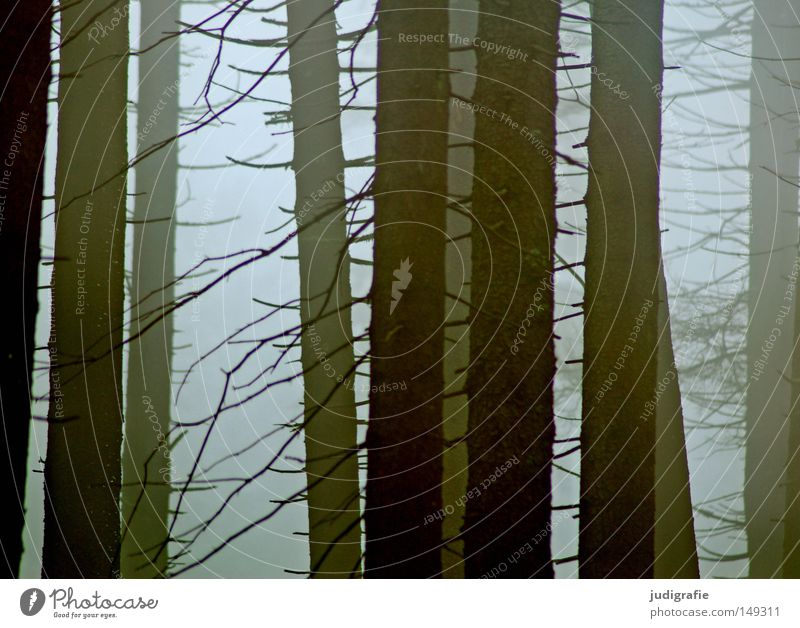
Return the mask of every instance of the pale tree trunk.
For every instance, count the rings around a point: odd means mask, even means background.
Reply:
[[[42,211],[44,155],[47,130],[47,100],[51,74],[50,61],[51,3],[47,0],[33,0],[24,4],[4,3],[0,9],[0,24],[5,24],[0,42],[0,97],[4,112],[0,120],[0,145],[5,151],[0,169],[0,267],[4,270],[6,299],[4,313],[7,326],[0,338],[0,488],[6,508],[0,523],[0,577],[18,577],[23,546],[23,532],[25,525],[25,490],[31,409],[31,385],[35,340],[34,332],[38,305],[38,281]]]
[[[301,296],[302,354],[305,394],[305,441],[311,576],[316,577],[349,577],[360,572],[361,534],[357,445],[357,423],[354,392],[355,371],[352,332],[350,261],[348,253],[342,138],[340,123],[339,72],[334,4],[331,0],[306,0],[287,4],[294,149],[293,167],[295,175]]]
[[[442,525],[440,520],[443,446],[442,417],[445,265],[448,135],[448,5],[446,0],[380,0],[378,7],[377,141],[376,146],[374,274],[372,288],[370,420],[367,435],[368,462],[365,521],[366,542],[365,575],[369,577],[435,577],[441,574]],[[430,35],[433,40],[423,45],[400,40],[400,34]]]
[[[123,533],[120,570],[124,578],[152,578],[166,576],[170,483],[170,456],[168,438],[172,405],[171,374],[173,319],[163,314],[173,301],[174,259],[178,142],[172,142],[136,164],[131,290],[131,335],[134,339],[129,346],[129,356],[123,456],[123,478],[122,501]],[[139,66],[139,93],[137,109],[138,153],[143,152],[177,135],[179,121],[179,39],[174,33],[180,29],[180,3],[176,0],[142,2]]]
[[[588,139],[589,183],[586,199],[587,209],[583,397],[581,443],[581,483],[579,543],[580,577],[585,578],[627,577],[646,578],[653,576],[654,558],[656,421],[643,416],[647,404],[654,401],[657,374],[659,250],[659,163],[661,144],[662,25],[663,7],[661,0],[598,0],[593,4],[591,111]]]
[[[786,502],[785,483],[790,395],[789,371],[791,356],[794,298],[787,296],[797,250],[798,103],[796,86],[800,78],[796,61],[777,61],[773,59],[800,57],[800,40],[797,36],[797,16],[800,12],[800,3],[795,0],[755,0],[754,11],[750,100],[750,168],[752,203],[749,281],[749,320],[746,343],[747,347],[746,440],[744,503],[749,559],[749,576],[756,578],[780,577],[784,541],[783,520]]]
[[[800,308],[796,306],[798,273],[800,273],[800,254],[793,250],[793,254],[797,255],[792,266],[787,287],[794,302],[794,323],[791,361],[790,408],[789,412],[788,447],[785,482],[786,490],[783,522],[784,526],[782,566],[782,577],[787,578],[800,578]],[[792,101],[787,112],[790,116],[790,121],[794,126],[792,137],[797,137],[799,124],[798,113],[800,106],[797,97],[797,84],[800,80],[795,69],[794,62],[788,61],[785,68],[789,70],[795,70],[788,78],[793,82]],[[798,167],[798,148],[795,144],[795,148],[782,157],[786,160],[784,170],[790,183],[798,173],[789,169]],[[797,16],[800,12],[800,2],[790,0],[789,5],[795,12],[788,18],[793,28],[797,26]],[[785,51],[785,57],[794,57],[799,54],[797,39],[792,37],[785,45],[793,44],[791,48]],[[783,183],[778,182],[786,196],[786,208],[793,198],[797,201],[797,189],[783,188]],[[788,101],[788,89],[782,83],[780,87]],[[791,226],[796,225],[792,219]],[[795,28],[787,29],[794,32]]]
[[[66,4],[61,8],[61,34],[57,162],[56,167],[56,218],[55,257],[52,281],[52,325],[50,339],[50,399],[47,456],[45,467],[45,512],[43,576],[107,578],[117,576],[120,535],[120,456],[122,427],[121,384],[124,283],[124,252],[127,154],[126,145],[128,37],[128,4],[124,1],[85,0]],[[89,24],[97,21],[104,26],[103,32]]]
[[[470,404],[468,437],[469,467],[464,534],[465,573],[467,577],[553,578],[550,541],[535,542],[537,535],[546,534],[551,525],[551,475],[554,438],[553,381],[555,375],[553,262],[556,231],[555,203],[556,129],[556,72],[560,3],[549,0],[509,3],[504,0],[481,0],[478,35],[483,42],[503,42],[515,58],[479,47],[474,106],[487,108],[476,113],[472,246],[472,305],[475,309],[470,330],[471,356],[468,378]]]
[[[658,286],[659,295],[658,310],[658,372],[654,407],[656,419],[655,483],[655,554],[654,577],[658,579],[671,578],[699,578],[699,570],[691,493],[679,375],[674,355],[667,285],[662,263],[659,271]]]
[[[469,360],[469,340],[471,261],[471,221],[470,217],[474,159],[473,139],[475,122],[473,113],[467,109],[456,109],[451,106],[449,123],[448,186],[448,200],[451,206],[447,214],[446,287],[446,318],[444,372],[445,389],[443,434],[447,445],[443,458],[444,478],[442,489],[443,505],[452,507],[452,513],[446,512],[442,523],[444,539],[448,542],[442,553],[443,576],[449,578],[463,578],[463,542],[460,535],[465,510],[463,498],[467,491],[467,454],[465,438],[468,425],[468,411],[466,377]],[[453,71],[450,78],[451,104],[454,96],[471,101],[476,82],[476,57],[474,47],[464,42],[474,39],[477,30],[478,0],[450,0],[450,66]]]

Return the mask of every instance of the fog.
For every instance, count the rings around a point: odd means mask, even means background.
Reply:
[[[723,560],[747,552],[741,492],[744,481],[743,441],[745,344],[749,211],[748,173],[749,139],[750,10],[745,3],[667,2],[665,17],[664,137],[661,220],[676,356],[681,382],[702,577],[739,577],[747,574],[747,559]],[[179,293],[198,289],[248,256],[237,252],[273,247],[293,230],[294,189],[291,122],[286,114],[291,98],[285,56],[251,94],[214,122],[181,139],[176,265]],[[228,371],[261,339],[299,325],[299,311],[287,308],[256,325],[273,304],[290,303],[300,296],[295,240],[278,253],[245,266],[175,315],[173,421],[192,422],[206,417],[218,407]],[[221,415],[207,435],[207,425],[186,428],[172,451],[173,478],[179,486],[203,450],[194,489],[186,494],[174,528],[176,536],[202,522],[218,509],[239,479],[253,475],[280,450],[290,432],[275,429],[302,416],[302,376],[251,397],[260,387],[300,373],[298,346],[273,369],[280,352],[279,341],[260,349],[234,377],[226,400],[242,402]],[[299,500],[231,542],[224,549],[182,577],[304,578],[308,570],[307,505]],[[258,1],[261,12],[242,12],[227,32],[208,100],[217,108],[248,89],[280,53],[281,48],[238,44],[232,40],[265,40],[284,37],[285,10]],[[303,441],[297,438],[281,455],[280,473],[265,473],[232,498],[221,516],[197,538],[178,565],[198,559],[305,487]],[[347,168],[346,187],[351,194],[361,189],[373,171],[376,39],[374,30],[364,37],[352,59],[355,72],[341,72],[342,103],[352,100],[341,118],[345,156],[350,163],[366,160],[365,165]],[[581,364],[581,335],[582,317],[558,321],[556,397],[557,439],[579,435]],[[584,162],[586,134],[590,69],[559,71],[559,153]],[[189,129],[204,108],[203,89],[218,50],[218,40],[198,32],[181,36],[182,67],[179,88],[184,128]],[[41,467],[46,453],[46,422],[33,422],[26,503],[28,522],[22,577],[38,577],[41,566],[43,496]],[[558,459],[553,475],[554,505],[578,503],[579,452]],[[553,513],[552,549],[555,559],[577,555],[578,525],[574,510]],[[588,24],[563,18],[562,48],[575,54],[561,60],[562,64],[590,63]],[[582,300],[581,269],[557,273],[557,317],[571,314]],[[337,8],[338,32],[355,32],[370,23],[374,2],[349,0]],[[353,245],[352,291],[357,298],[369,293],[371,270],[372,242]],[[559,159],[559,203],[568,203],[584,197],[586,172]],[[34,415],[47,416],[47,351],[38,351]],[[585,237],[561,233],[556,248],[564,265],[582,260]],[[581,232],[586,226],[584,206],[558,209],[559,228]],[[56,106],[52,104],[45,194],[54,194]],[[42,290],[37,331],[39,347],[45,347],[49,329],[49,291]],[[185,3],[181,16],[185,24],[198,23],[212,12],[212,4]],[[367,333],[370,307],[360,302],[354,309],[354,336]],[[370,381],[362,368],[356,383],[357,402],[367,401]],[[557,578],[577,578],[577,561],[556,564]],[[52,255],[53,224],[44,220],[43,255]],[[135,105],[129,112],[129,154],[136,154]],[[130,63],[130,100],[137,102],[136,57]],[[564,12],[589,15],[585,2],[565,2]],[[132,42],[138,37],[138,3],[131,8]],[[41,266],[41,285],[48,285],[51,266]],[[356,356],[369,353],[366,341],[356,343]],[[363,203],[359,218],[371,212],[371,201]],[[345,51],[339,61],[346,69],[352,58]],[[136,178],[130,175],[129,212]],[[366,420],[368,407],[358,406],[359,418]],[[180,543],[171,543],[171,556],[180,551]],[[222,342],[240,329],[233,342]]]

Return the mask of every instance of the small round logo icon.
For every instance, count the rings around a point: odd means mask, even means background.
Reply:
[[[22,613],[27,616],[33,616],[41,611],[45,603],[45,595],[43,591],[37,588],[32,588],[23,592],[20,598],[20,608]]]

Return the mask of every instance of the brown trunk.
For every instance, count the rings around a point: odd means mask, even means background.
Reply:
[[[370,421],[367,434],[368,466],[365,521],[366,540],[365,575],[369,577],[437,577],[441,571],[442,526],[440,522],[443,442],[442,437],[443,342],[446,208],[447,203],[448,57],[447,0],[381,0],[378,7],[378,56],[374,274],[372,289]],[[431,36],[423,43],[406,40],[406,36]]]
[[[559,3],[551,0],[511,3],[501,0],[481,0],[478,35],[482,42],[501,42],[508,47],[506,55],[482,46],[478,48],[478,77],[474,102],[476,113],[473,206],[472,304],[476,311],[471,324],[471,364],[468,374],[470,405],[468,439],[469,473],[464,530],[466,577],[553,578],[549,537],[551,518],[551,465],[555,432],[552,383],[555,375],[553,324],[553,260],[556,229],[555,208],[555,124],[556,96],[555,71],[558,49]],[[462,101],[454,101],[453,107],[468,105]]]
[[[592,41],[593,50],[590,127],[587,141],[590,167],[587,203],[583,405],[579,555],[581,578],[652,578],[654,559],[656,422],[644,416],[646,404],[654,402],[657,373],[659,241],[659,164],[661,144],[662,26],[662,0],[596,0],[593,6]]]
[[[122,421],[122,351],[127,148],[126,144],[128,36],[128,3],[124,0],[110,4],[105,0],[82,0],[61,7],[61,28],[58,136],[56,175],[56,225],[50,353],[50,399],[47,454],[45,466],[45,511],[43,576],[51,578],[106,578],[119,576],[121,443]]]

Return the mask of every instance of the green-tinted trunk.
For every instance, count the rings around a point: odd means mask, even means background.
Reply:
[[[775,2],[771,0],[755,0],[752,35],[753,59],[750,92],[750,169],[752,204],[749,268],[749,318],[747,332],[746,444],[744,502],[749,558],[749,576],[756,578],[780,577],[782,571],[786,498],[785,472],[791,394],[789,378],[791,359],[794,295],[790,281],[797,278],[797,269],[793,267],[797,255],[798,165],[798,112],[796,84],[800,79],[796,62],[773,60],[800,57],[800,42],[795,29],[800,2]]]
[[[310,551],[310,572],[312,577],[349,577],[360,572],[361,540],[356,414],[353,384],[355,380],[352,329],[351,295],[344,182],[344,159],[340,124],[339,73],[336,26],[332,0],[307,0],[287,4],[294,146],[293,170],[295,174],[301,297],[301,319],[305,329],[302,340],[302,361],[305,391],[305,439]]]
[[[511,3],[500,0],[481,0],[478,30],[480,41],[501,42],[510,48],[509,56],[480,46],[477,51],[478,78],[475,93],[475,178],[473,188],[472,269],[472,304],[475,309],[470,329],[469,408],[468,454],[469,467],[464,528],[465,573],[467,577],[553,578],[549,533],[551,526],[551,467],[555,433],[552,383],[555,375],[553,263],[555,239],[556,93],[555,75],[560,4],[551,0]],[[454,100],[452,112],[468,103]]]
[[[127,1],[82,0],[61,6],[61,34],[57,162],[56,167],[56,232],[52,287],[52,324],[50,338],[50,399],[47,454],[45,466],[45,517],[43,575],[52,578],[107,578],[119,575],[120,514],[119,510],[122,426],[121,393],[125,214],[127,153],[126,144],[128,37]]]
[[[168,555],[166,544],[169,510],[170,478],[170,455],[168,439],[172,406],[171,371],[173,325],[172,316],[164,317],[139,337],[141,330],[160,318],[173,301],[174,258],[178,145],[174,142],[136,164],[136,196],[134,212],[131,290],[131,335],[136,338],[129,346],[129,354],[123,461],[122,515],[123,519],[123,539],[121,555],[122,576],[126,578],[151,578],[166,576]],[[139,94],[137,110],[138,153],[145,151],[177,134],[179,110],[179,39],[169,34],[179,30],[180,3],[175,0],[142,3],[140,49],[144,51],[139,57]]]
[[[443,459],[444,479],[442,486],[443,505],[452,507],[452,513],[446,512],[442,523],[444,539],[447,543],[442,552],[443,576],[449,578],[462,578],[464,573],[463,558],[463,542],[460,537],[465,509],[463,497],[467,491],[467,449],[465,439],[468,421],[466,378],[469,361],[469,340],[471,261],[471,219],[474,155],[473,145],[475,120],[472,111],[451,109],[449,119],[448,200],[451,206],[447,213],[446,284],[446,318],[444,372],[445,389],[443,434],[447,445]],[[476,79],[476,57],[474,49],[464,47],[462,38],[474,38],[477,28],[478,0],[450,0],[450,66],[453,71],[450,78],[451,92],[468,100],[472,98]]]
[[[667,286],[662,266],[659,273],[658,338],[658,371],[655,400],[645,411],[654,410],[656,419],[655,486],[655,554],[654,577],[659,579],[670,578],[699,578],[699,572],[689,472],[684,429],[684,420],[679,377],[673,349],[671,323]]]
[[[643,415],[647,404],[654,401],[657,376],[659,265],[659,167],[661,144],[662,27],[663,5],[661,0],[597,0],[593,3],[591,110],[588,144],[589,166],[585,289],[584,360],[579,554],[581,578],[652,578],[654,569],[655,479],[656,421]]]

